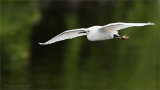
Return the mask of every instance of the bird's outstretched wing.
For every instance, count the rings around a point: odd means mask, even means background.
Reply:
[[[137,26],[141,26],[150,25],[154,25],[154,23],[123,23],[119,22],[121,23],[113,23],[106,25],[102,26],[102,30],[106,30],[115,31],[116,29],[116,31],[130,27]]]
[[[85,33],[86,31],[85,32],[86,28],[79,28],[81,29],[76,29],[65,31],[54,37],[48,41],[44,43],[38,43],[41,45],[45,45],[54,43],[60,41],[67,39],[71,39],[79,36],[88,35]]]

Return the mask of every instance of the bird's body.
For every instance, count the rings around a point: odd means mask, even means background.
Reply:
[[[87,29],[90,30],[87,35],[87,39],[91,41],[96,41],[103,40],[112,39],[113,38],[113,34],[118,34],[118,32],[116,31],[107,31],[101,30],[99,29],[103,27],[101,26],[93,26]]]
[[[45,45],[50,44],[60,41],[67,39],[71,39],[76,37],[81,36],[87,35],[87,39],[90,41],[106,40],[110,39],[117,38],[124,40],[130,38],[126,36],[121,36],[118,34],[118,30],[119,30],[130,27],[137,26],[153,25],[155,24],[153,23],[112,23],[107,25],[101,26],[94,26],[87,28],[82,28],[78,29],[70,30],[63,32],[60,34],[54,37],[50,40],[44,43],[40,43],[38,44]]]

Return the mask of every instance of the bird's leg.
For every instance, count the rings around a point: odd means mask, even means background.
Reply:
[[[120,38],[121,40],[125,40],[129,38],[130,37],[125,35]]]
[[[124,35],[125,36],[114,35],[114,38],[121,39],[121,40],[125,40],[129,38],[128,36]]]
[[[114,34],[114,38],[118,38],[117,39],[121,38],[121,36]]]

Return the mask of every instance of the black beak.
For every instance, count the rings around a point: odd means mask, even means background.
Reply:
[[[85,31],[81,32],[80,32],[77,34],[86,33],[86,31]]]

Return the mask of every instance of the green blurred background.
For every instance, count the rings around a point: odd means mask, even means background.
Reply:
[[[132,89],[145,90],[156,90],[160,89],[159,67],[160,51],[160,1],[158,0],[67,0],[62,1],[54,0],[22,0],[24,1],[16,0],[1,0],[1,31],[0,35],[1,41],[1,89],[97,89],[120,90],[124,89],[128,90]],[[74,39],[56,43],[51,45],[43,46],[38,45],[38,42],[44,42],[50,39],[54,36],[66,30],[80,28],[86,28],[95,25],[104,25],[116,22],[144,23],[151,22],[157,24],[154,26],[134,27],[123,30],[119,32],[122,35],[127,35],[131,38],[127,40],[121,40],[115,39],[103,41],[99,41],[91,42],[87,40],[85,36],[76,38]]]

